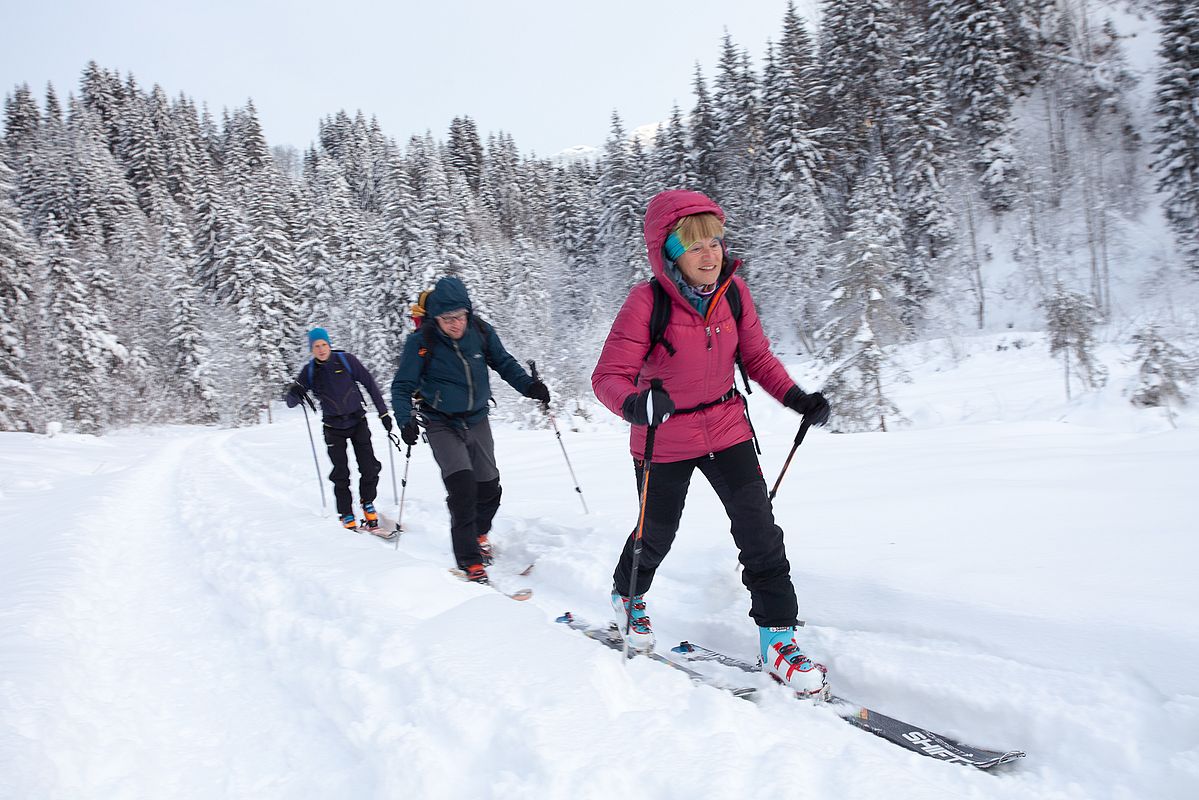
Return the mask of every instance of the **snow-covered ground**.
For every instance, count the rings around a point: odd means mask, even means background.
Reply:
[[[530,577],[497,576],[536,591],[522,604],[451,577],[444,495],[426,447],[415,449],[399,550],[368,536],[344,533],[322,508],[300,412],[281,410],[282,423],[239,430],[158,428],[103,437],[0,435],[0,798],[328,797],[463,798],[1193,798],[1199,796],[1199,492],[1199,418],[1183,415],[1174,430],[1161,414],[1128,407],[1117,352],[1104,354],[1113,374],[1107,388],[1065,404],[1060,371],[1037,334],[914,347],[907,361],[914,382],[895,388],[910,427],[884,435],[809,434],[776,500],[807,625],[800,635],[806,650],[826,664],[839,694],[980,746],[1024,749],[1029,757],[990,774],[914,756],[765,686],[762,702],[747,703],[644,660],[628,661],[552,621],[564,610],[603,620],[613,561],[634,517],[634,483],[622,426],[593,425],[564,439],[592,513],[584,517],[553,433],[496,426],[505,495],[494,537],[508,567],[537,559]],[[713,493],[697,474],[679,538],[649,597],[661,645],[685,638],[750,657],[756,642],[726,523]],[[776,477],[796,428],[796,418],[757,391],[751,398],[768,481]],[[382,499],[395,513],[385,455]]]

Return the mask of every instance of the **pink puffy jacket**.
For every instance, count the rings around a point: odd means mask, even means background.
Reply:
[[[745,281],[734,275],[740,261],[726,267],[705,318],[686,300],[665,270],[662,250],[666,238],[681,217],[711,211],[724,220],[722,208],[700,192],[672,190],[655,195],[648,206],[644,229],[649,258],[654,274],[673,302],[670,320],[664,336],[677,351],[673,357],[661,346],[656,347],[648,360],[644,360],[650,341],[649,329],[654,290],[648,281],[634,287],[617,315],[591,379],[598,400],[618,415],[626,398],[648,386],[651,379],[660,378],[678,409],[689,408],[721,398],[733,385],[736,348],[750,377],[780,402],[795,383],[771,351]],[[653,457],[654,462],[680,461],[716,452],[753,438],[744,413],[744,400],[740,397],[694,413],[671,417],[657,429]],[[743,314],[737,324],[725,295],[729,281],[737,281]],[[631,451],[637,459],[643,458],[647,426],[632,426]]]

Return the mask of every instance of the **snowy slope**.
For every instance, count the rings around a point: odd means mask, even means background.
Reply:
[[[400,548],[342,531],[320,505],[303,419],[282,410],[283,423],[240,430],[160,428],[102,438],[0,434],[0,797],[334,797],[533,798],[801,796],[816,798],[1191,798],[1199,795],[1199,590],[1194,579],[1198,426],[1190,415],[1175,430],[1152,412],[1136,412],[1121,398],[1118,354],[1108,354],[1109,387],[1066,405],[1059,370],[1040,343],[1015,349],[994,338],[931,345],[908,352],[913,382],[895,390],[912,426],[888,435],[808,435],[776,501],[807,625],[800,637],[844,696],[979,745],[1025,749],[1028,759],[989,774],[913,756],[771,689],[759,704],[746,703],[643,660],[629,663],[551,620],[565,609],[603,620],[614,557],[632,522],[635,495],[624,432],[618,424],[564,436],[592,513],[584,517],[551,432],[496,428],[505,492],[495,538],[509,566],[537,558],[533,574],[506,583],[533,587],[535,599],[522,604],[452,578],[442,490],[426,447],[415,449]],[[685,638],[750,656],[755,640],[728,533],[713,492],[697,477],[676,546],[649,596],[662,645]],[[785,457],[797,419],[758,392],[751,397],[771,482]],[[392,501],[386,462],[381,498]]]

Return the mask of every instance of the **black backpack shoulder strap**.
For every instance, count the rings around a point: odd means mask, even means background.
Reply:
[[[419,328],[423,341],[423,346],[418,349],[418,355],[421,359],[420,377],[423,379],[425,373],[429,362],[432,351],[436,343],[436,339],[434,331],[432,327],[435,323],[427,318]]]
[[[653,303],[649,325],[650,345],[642,361],[647,361],[657,345],[661,344],[672,358],[676,351],[664,335],[670,321],[672,301],[666,291],[656,277],[649,280],[653,291]]]
[[[738,284],[734,278],[730,277],[728,287],[725,293],[725,297],[728,303],[738,329],[742,318],[742,308],[741,297]],[[739,345],[735,355],[735,362],[742,379],[746,395],[752,392],[747,372],[740,355],[740,350]]]
[[[493,329],[490,325],[472,312],[469,314],[469,318],[472,322],[481,336],[485,339],[489,336]]]

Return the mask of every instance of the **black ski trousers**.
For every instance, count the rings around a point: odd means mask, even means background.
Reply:
[[[450,513],[452,546],[457,564],[462,569],[481,563],[482,557],[477,537],[487,535],[491,529],[494,517],[500,505],[502,491],[498,477],[488,481],[476,481],[473,470],[461,470],[443,478],[447,491],[447,505]]]
[[[643,595],[650,587],[657,569],[670,549],[678,529],[693,470],[698,467],[716,492],[731,520],[731,532],[743,566],[742,581],[751,594],[750,615],[759,626],[779,627],[797,625],[798,606],[780,527],[775,524],[766,484],[751,440],[703,457],[677,462],[651,463],[641,554],[638,562],[636,592]],[[623,595],[629,595],[635,529],[626,543],[613,576],[614,588]],[[642,485],[643,463],[635,460],[634,464],[639,494]]]
[[[373,502],[376,497],[378,481],[382,466],[374,454],[367,420],[364,414],[355,426],[350,428],[335,428],[324,426],[323,431],[328,455],[333,465],[329,478],[333,484],[337,514],[341,516],[353,513],[353,509],[347,448],[347,442],[352,444],[359,471],[359,498],[361,503]]]

